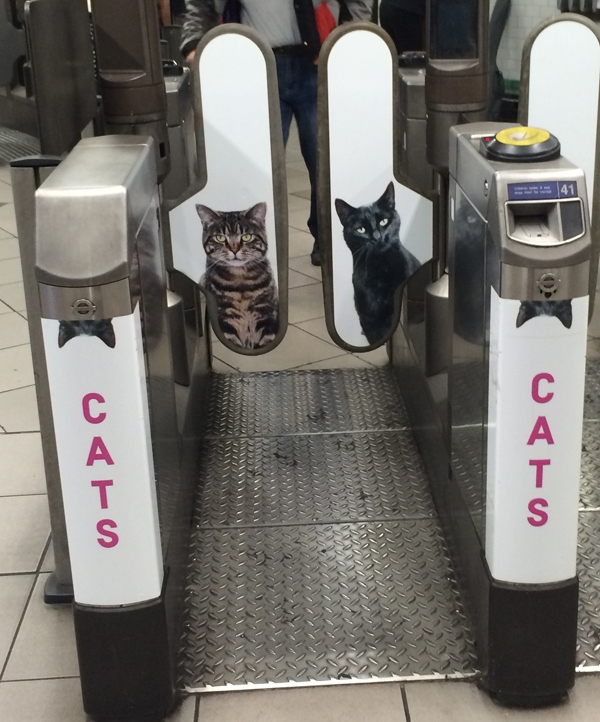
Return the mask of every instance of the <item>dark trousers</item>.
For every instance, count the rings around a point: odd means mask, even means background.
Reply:
[[[317,67],[309,60],[299,57],[276,56],[276,61],[284,144],[287,144],[292,117],[296,119],[298,129],[301,151],[308,170],[311,188],[311,202],[308,226],[310,232],[317,240],[316,181],[317,149]]]
[[[384,0],[380,8],[380,23],[382,27],[391,37],[399,55],[403,52],[425,50],[425,16],[398,8]]]

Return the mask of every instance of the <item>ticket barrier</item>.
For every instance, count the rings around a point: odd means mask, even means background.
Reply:
[[[444,293],[431,289],[425,321],[432,326],[425,335],[411,321],[410,298],[406,299],[403,340],[398,332],[393,341],[393,357],[450,546],[477,633],[483,686],[500,701],[534,706],[558,700],[574,684],[578,588],[576,568],[579,481],[581,457],[591,239],[585,179],[583,172],[561,157],[558,140],[544,131],[482,123],[453,127],[450,136],[450,196],[448,277],[437,284],[449,283],[448,307],[444,310]],[[434,350],[421,356],[412,339],[425,337]],[[440,347],[450,354],[445,363],[439,358]],[[426,368],[433,353],[438,368]]]

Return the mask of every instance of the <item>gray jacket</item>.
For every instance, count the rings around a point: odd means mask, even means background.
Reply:
[[[181,48],[182,54],[186,55],[195,48],[202,37],[206,32],[217,25],[226,4],[226,0],[185,0],[186,6],[186,14],[183,29]],[[353,20],[371,20],[373,9],[373,0],[343,0]],[[326,0],[335,18],[339,16],[339,4],[337,0]]]

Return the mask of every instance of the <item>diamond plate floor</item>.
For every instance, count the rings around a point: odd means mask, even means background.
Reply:
[[[30,155],[39,154],[40,148],[38,139],[21,132],[0,126],[0,163],[8,163],[18,158]]]
[[[407,424],[407,418],[390,369],[266,373],[215,377],[200,465],[201,486],[197,496],[186,595],[186,632],[182,642],[180,683],[188,691],[423,677],[464,677],[475,673],[474,645],[419,456]]]

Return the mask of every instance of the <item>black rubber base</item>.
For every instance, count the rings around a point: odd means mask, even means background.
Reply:
[[[52,572],[46,581],[44,588],[44,603],[48,605],[63,604],[70,604],[73,600],[73,589],[72,585],[67,585],[59,583],[54,572]]]
[[[578,602],[578,579],[573,579],[556,585],[518,585],[502,584],[490,578],[489,597],[489,623],[488,666],[481,683],[494,699],[507,706],[530,707],[542,707],[560,702],[574,685],[575,677]]]
[[[164,594],[159,599],[143,604],[117,608],[88,607],[74,604],[75,631],[79,661],[84,709],[96,722],[161,722],[173,705],[174,695],[164,600]]]

